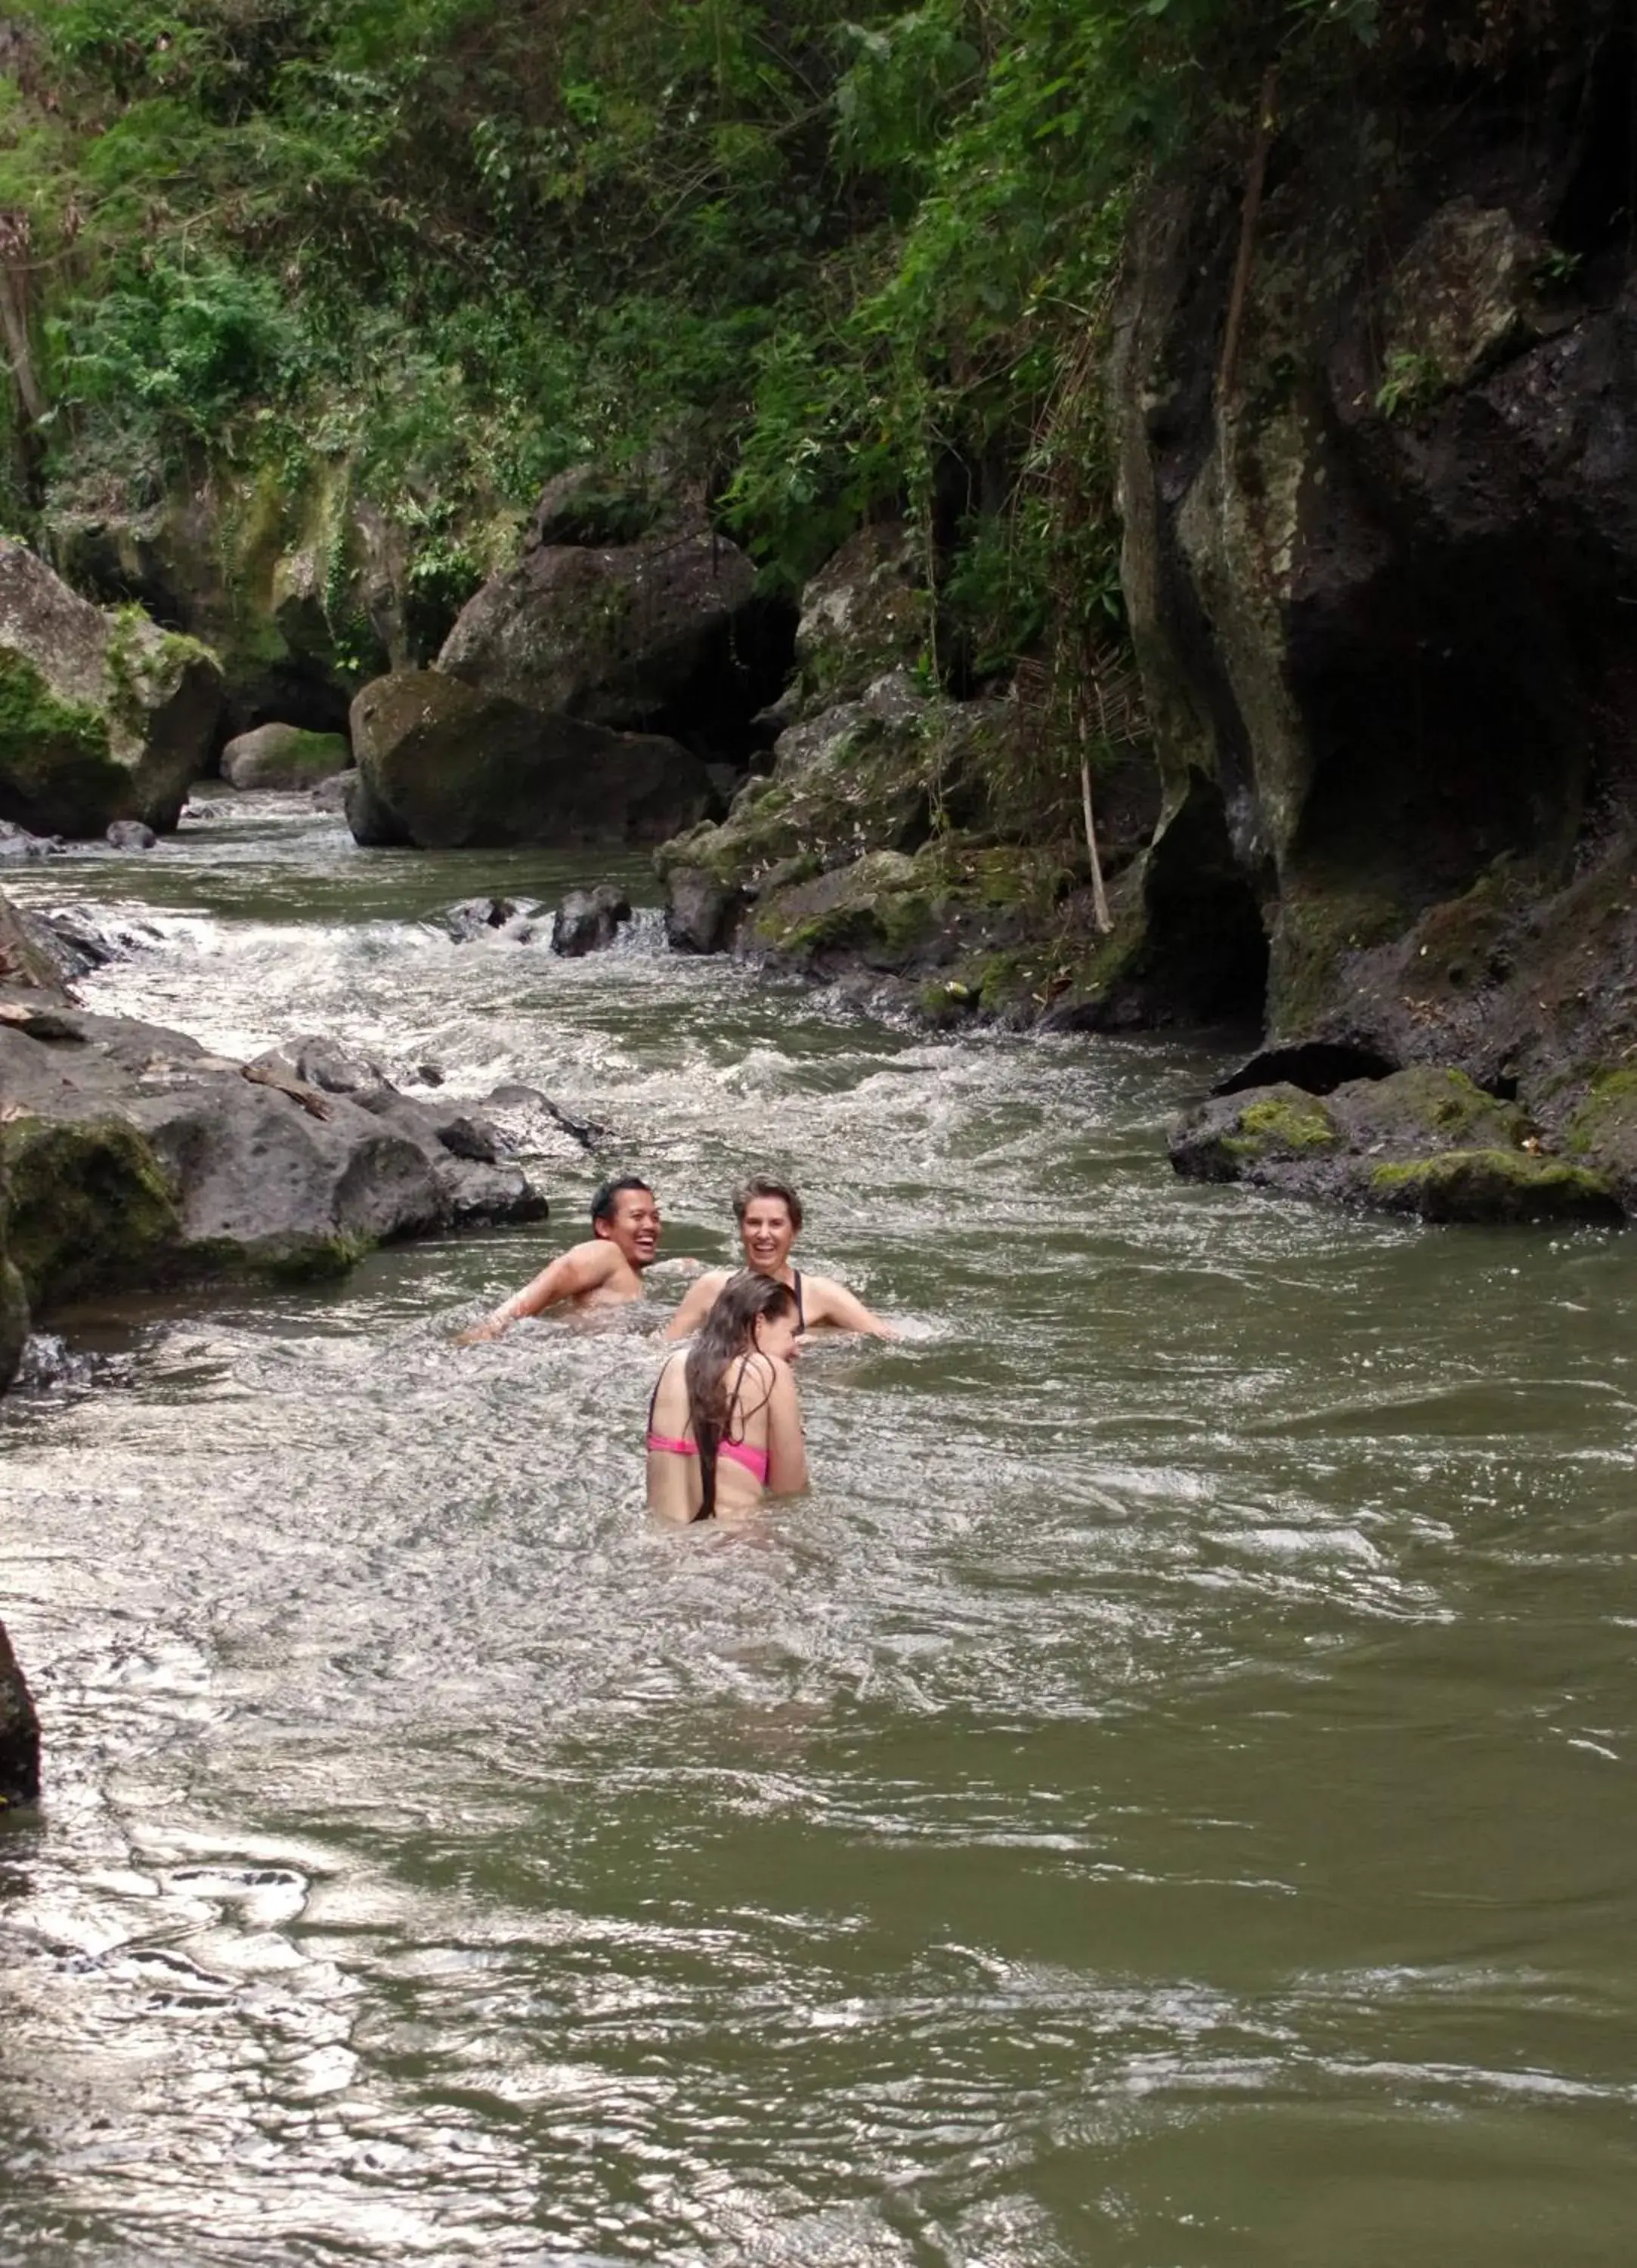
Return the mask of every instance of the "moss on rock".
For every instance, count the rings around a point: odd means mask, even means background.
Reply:
[[[128,784],[128,775],[111,753],[107,720],[94,706],[59,697],[27,655],[0,645],[0,814],[47,832],[73,832],[84,809],[113,807]]]
[[[1491,1222],[1571,1221],[1599,1226],[1616,1225],[1624,1216],[1613,1188],[1604,1176],[1560,1159],[1511,1149],[1452,1150],[1429,1159],[1381,1162],[1369,1168],[1366,1187],[1369,1201],[1387,1210],[1406,1211],[1435,1222]]]
[[[1237,1132],[1224,1138],[1229,1153],[1244,1157],[1303,1156],[1334,1148],[1340,1138],[1336,1124],[1319,1099],[1292,1089],[1249,1105],[1239,1116]]]
[[[171,1180],[150,1145],[137,1130],[116,1117],[76,1123],[26,1117],[6,1125],[3,1150],[10,1182],[9,1231],[11,1255],[32,1305],[40,1311],[91,1292],[147,1282],[180,1241],[181,1226]]]

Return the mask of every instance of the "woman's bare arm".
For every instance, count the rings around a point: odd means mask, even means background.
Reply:
[[[833,1279],[807,1276],[804,1280],[806,1321],[809,1325],[821,1324],[890,1340],[899,1337],[895,1328],[873,1314],[844,1286]]]
[[[728,1279],[726,1271],[713,1270],[701,1277],[689,1289],[664,1334],[665,1339],[674,1341],[690,1336],[704,1320]]]

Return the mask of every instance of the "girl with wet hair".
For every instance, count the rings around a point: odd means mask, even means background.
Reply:
[[[765,1492],[790,1493],[806,1487],[807,1471],[799,1401],[789,1366],[798,1328],[797,1304],[793,1291],[775,1278],[745,1270],[730,1278],[697,1331],[691,1348],[667,1359],[650,1399],[646,1440],[648,1499],[650,1510],[678,1522],[744,1515],[757,1507]]]

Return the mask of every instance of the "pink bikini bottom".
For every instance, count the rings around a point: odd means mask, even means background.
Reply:
[[[751,1473],[760,1484],[766,1485],[768,1469],[767,1453],[748,1444],[723,1440],[718,1446],[717,1457],[736,1462]],[[646,1437],[646,1447],[650,1452],[693,1457],[698,1455],[697,1446],[694,1441],[666,1437],[650,1432]]]

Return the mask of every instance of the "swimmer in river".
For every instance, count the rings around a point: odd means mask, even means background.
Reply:
[[[766,1492],[787,1494],[805,1489],[808,1476],[799,1401],[789,1366],[797,1329],[796,1300],[791,1290],[773,1277],[745,1270],[731,1277],[701,1322],[690,1350],[669,1356],[650,1399],[646,1433],[648,1505],[654,1513],[678,1523],[742,1515],[754,1509]]]
[[[650,1188],[636,1175],[625,1175],[602,1184],[591,1200],[592,1236],[556,1258],[527,1285],[477,1324],[456,1335],[457,1345],[496,1339],[515,1322],[566,1300],[583,1309],[633,1302],[643,1297],[642,1273],[655,1259],[661,1234],[660,1209]]]
[[[804,1273],[791,1264],[789,1252],[804,1219],[801,1201],[794,1188],[768,1175],[752,1175],[732,1199],[747,1270],[774,1278],[791,1290],[796,1299],[798,1333],[822,1325],[889,1339],[898,1337],[896,1330],[865,1307],[846,1287],[831,1278]],[[683,1338],[698,1328],[730,1278],[729,1270],[711,1270],[700,1277],[689,1290],[664,1335],[670,1340]]]

